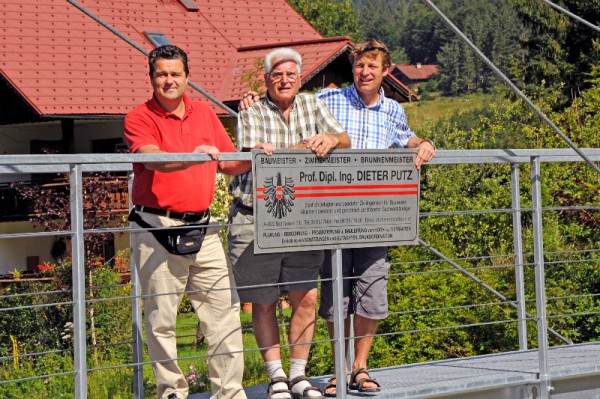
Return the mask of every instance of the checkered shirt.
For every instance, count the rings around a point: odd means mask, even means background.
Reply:
[[[268,97],[264,97],[250,108],[238,114],[238,135],[241,139],[243,148],[250,148],[259,143],[272,143],[275,149],[283,149],[301,143],[302,141],[318,134],[338,134],[346,131],[336,120],[323,102],[311,94],[300,93],[295,96],[290,113],[288,124],[279,109]],[[231,187],[233,197],[247,206],[252,206],[252,176],[251,171],[232,178]]]
[[[350,137],[353,149],[386,149],[392,147],[405,148],[408,142],[415,134],[407,124],[407,119],[403,108],[397,101],[385,97],[382,87],[379,92],[380,97],[377,103],[368,107],[359,96],[354,84],[348,87],[332,89],[323,89],[316,93],[317,97],[324,101],[335,117],[345,128]]]

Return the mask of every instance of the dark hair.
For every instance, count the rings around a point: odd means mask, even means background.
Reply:
[[[374,39],[370,39],[366,41],[358,44],[352,51],[352,63],[366,55],[375,58],[380,52],[382,55],[382,63],[384,68],[391,66],[391,56],[389,51],[386,45],[382,42],[378,40]]]
[[[148,56],[149,68],[149,73],[151,80],[154,76],[155,68],[155,62],[159,59],[180,59],[183,63],[186,76],[189,75],[188,61],[186,52],[176,46],[172,45],[163,45],[158,47],[157,47],[150,52]]]

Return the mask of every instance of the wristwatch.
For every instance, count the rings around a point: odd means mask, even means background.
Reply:
[[[419,145],[424,142],[427,142],[432,145],[434,149],[436,149],[435,145],[433,141],[434,140],[428,139],[422,139],[419,143]]]

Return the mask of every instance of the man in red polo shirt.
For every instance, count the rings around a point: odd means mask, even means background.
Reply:
[[[154,49],[149,55],[150,78],[153,89],[153,98],[131,111],[125,118],[125,138],[131,153],[208,153],[215,162],[154,162],[134,164],[134,177],[132,199],[138,222],[135,226],[170,227],[193,223],[208,223],[204,236],[199,252],[190,254],[175,254],[157,240],[151,231],[132,235],[132,244],[144,294],[149,296],[144,299],[148,349],[153,365],[159,399],[185,399],[188,395],[188,387],[185,377],[177,363],[176,335],[175,331],[177,310],[185,290],[201,322],[201,328],[208,342],[208,354],[219,353],[209,358],[209,374],[213,398],[226,399],[246,399],[242,384],[243,366],[242,341],[239,314],[239,302],[231,272],[231,267],[218,236],[219,226],[207,213],[215,192],[215,175],[218,170],[228,174],[239,174],[252,168],[250,162],[236,161],[218,161],[220,152],[236,152],[235,148],[215,113],[210,107],[185,95],[189,72],[186,53],[175,46],[167,45]]]

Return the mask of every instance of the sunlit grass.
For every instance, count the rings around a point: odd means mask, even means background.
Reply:
[[[405,109],[407,115],[409,127],[418,134],[421,131],[428,131],[437,122],[441,119],[460,114],[464,112],[479,109],[484,109],[491,104],[505,102],[504,98],[498,94],[483,94],[479,93],[456,97],[440,97],[430,100],[422,100],[418,102],[406,103],[402,104]]]

